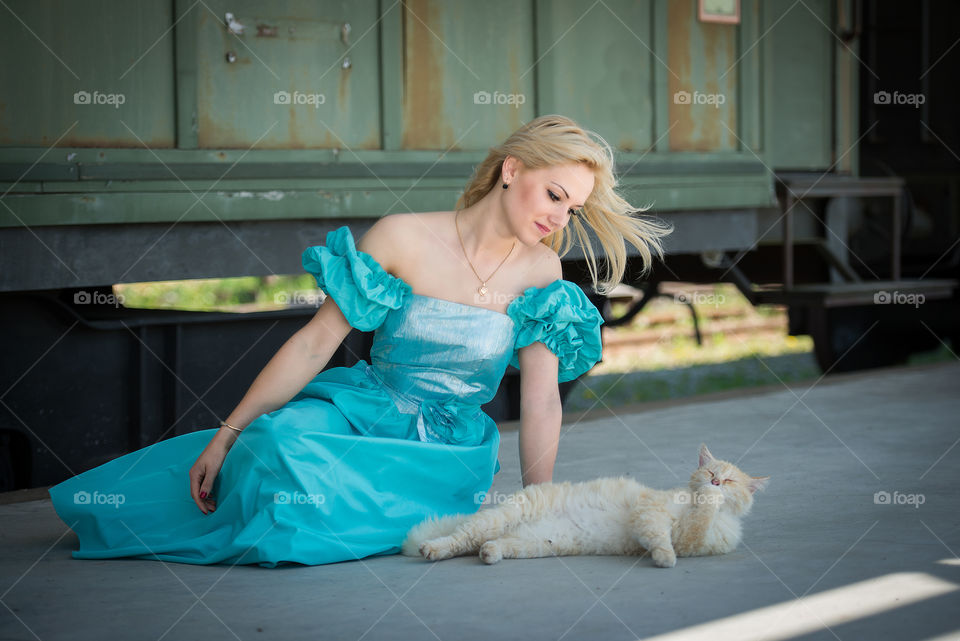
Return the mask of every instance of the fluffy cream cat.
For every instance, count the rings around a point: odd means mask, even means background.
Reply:
[[[690,477],[689,486],[663,490],[650,489],[626,477],[596,479],[592,481],[533,484],[507,497],[501,504],[470,515],[455,515],[427,519],[410,530],[402,546],[402,555],[421,556],[433,561],[478,552],[484,563],[493,564],[504,558],[532,558],[557,555],[642,555],[649,552],[655,566],[674,567],[677,557],[723,554],[733,550],[741,540],[740,519],[751,510],[754,492],[766,485],[769,477],[751,477],[729,462],[715,459],[705,445],[700,445],[699,466]]]

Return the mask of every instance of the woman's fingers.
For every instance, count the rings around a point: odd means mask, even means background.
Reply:
[[[214,441],[211,441],[195,462],[189,473],[190,479],[190,488],[191,496],[199,509],[205,514],[215,511],[216,503],[211,497],[212,489],[226,454],[219,447],[213,445]]]
[[[201,485],[200,498],[205,501],[209,500],[212,492],[212,487],[217,473],[207,473],[204,477]]]
[[[202,469],[201,470],[191,474],[191,495],[199,509],[205,514],[208,514],[211,510],[211,502],[214,506],[216,504],[209,498],[210,488],[213,484],[213,478]]]
[[[202,473],[191,471],[190,477],[191,487],[191,496],[197,506],[203,513],[204,507],[199,496],[202,479]]]

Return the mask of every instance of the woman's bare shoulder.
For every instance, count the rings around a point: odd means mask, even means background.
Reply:
[[[389,214],[379,219],[364,235],[357,244],[358,249],[370,254],[389,272],[396,273],[396,268],[424,250],[419,245],[424,239],[423,230],[437,224],[437,218],[450,212],[429,212],[427,213],[409,213]]]
[[[558,253],[544,243],[538,243],[532,257],[533,265],[530,269],[534,281],[531,285],[539,288],[543,288],[557,280],[563,278],[562,263]]]
[[[393,273],[396,265],[401,263],[404,258],[398,251],[398,236],[405,227],[397,215],[388,215],[381,218],[370,227],[356,243],[357,249],[370,255],[387,271]]]

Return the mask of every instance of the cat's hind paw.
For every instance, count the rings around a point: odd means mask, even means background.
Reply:
[[[500,561],[503,557],[501,547],[499,543],[495,541],[488,541],[481,546],[479,554],[481,560],[487,564],[494,564]]]
[[[443,540],[446,536],[441,538],[435,539],[423,542],[418,548],[421,555],[427,560],[434,561],[448,559],[454,556],[452,546]]]
[[[653,562],[657,567],[668,568],[674,567],[676,564],[676,553],[672,550],[661,548],[657,548],[652,551],[651,555]]]

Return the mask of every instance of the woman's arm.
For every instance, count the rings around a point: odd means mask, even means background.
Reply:
[[[350,331],[351,326],[332,296],[328,296],[310,322],[294,334],[277,352],[258,375],[241,401],[226,419],[227,423],[241,430],[259,416],[282,407],[308,384],[326,365]],[[238,437],[237,431],[221,426],[189,471],[191,497],[203,513],[208,514],[216,509],[216,500],[209,495],[229,451]],[[390,262],[390,244],[383,239],[389,237],[389,226],[382,224],[382,218],[367,233],[357,246],[359,250],[368,252],[387,269]]]
[[[294,334],[276,353],[258,375],[240,402],[225,421],[235,427],[242,429],[260,415],[277,409],[286,403],[323,369],[352,328],[332,298],[328,296],[310,322]],[[214,438],[228,450],[239,435],[233,429],[221,428]]]
[[[310,322],[293,335],[278,351],[259,374],[242,400],[225,421],[241,430],[260,415],[282,407],[324,368],[352,328],[332,297],[328,296]],[[398,215],[390,215],[380,219],[361,237],[356,246],[358,250],[370,254],[386,271],[391,271],[400,223]],[[236,431],[222,427],[215,437],[229,450],[238,435]]]
[[[553,469],[558,449],[562,415],[562,409],[558,385],[558,358],[542,342],[535,342],[519,350],[518,355],[521,373],[521,424],[519,438],[519,450],[523,486],[552,481]]]
[[[235,427],[243,429],[258,416],[282,406],[309,382],[326,364],[351,328],[332,297],[328,297],[310,322],[290,338],[278,351],[259,374],[239,404],[225,421]],[[216,510],[216,500],[209,496],[226,457],[237,438],[237,431],[221,426],[189,471],[191,496],[204,515]]]

